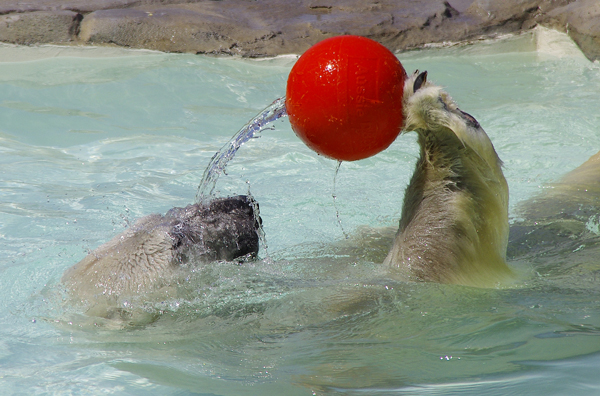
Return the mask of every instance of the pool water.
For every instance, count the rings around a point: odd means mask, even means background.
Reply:
[[[0,53],[0,300],[0,393],[32,395],[188,395],[339,395],[507,395],[507,394],[586,395],[600,393],[600,319],[599,252],[583,247],[589,259],[566,270],[538,271],[541,262],[544,268],[570,262],[571,254],[511,264],[520,277],[511,287],[492,289],[389,281],[380,265],[390,246],[390,227],[397,226],[405,188],[418,154],[415,134],[401,135],[389,149],[371,158],[342,164],[336,176],[337,162],[313,154],[294,134],[284,117],[242,147],[217,182],[216,195],[252,194],[259,203],[266,237],[258,260],[240,265],[225,262],[197,265],[178,285],[179,295],[165,300],[143,295],[131,299],[131,310],[150,314],[152,321],[128,321],[88,317],[65,296],[58,282],[64,271],[140,217],[193,203],[206,164],[239,128],[285,92],[285,83],[296,56],[259,60],[219,58],[106,48],[44,47],[34,48],[2,45]],[[490,136],[502,160],[511,192],[511,217],[519,205],[600,150],[600,65],[589,62],[566,36],[542,28],[522,36],[398,54],[407,71],[428,70],[430,80],[444,86],[464,110],[476,117]]]

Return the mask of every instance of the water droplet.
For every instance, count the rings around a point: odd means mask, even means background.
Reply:
[[[332,196],[333,200],[334,208],[335,209],[337,222],[345,238],[345,239],[349,239],[349,235],[345,232],[341,219],[339,210],[337,206],[337,195],[335,191],[336,187],[336,182],[338,173],[342,163],[342,161],[337,161],[337,165],[335,170],[333,182]]]

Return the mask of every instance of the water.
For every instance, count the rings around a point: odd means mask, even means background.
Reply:
[[[414,135],[403,135],[386,151],[366,160],[341,164],[316,155],[295,137],[286,119],[277,120],[256,139],[247,140],[215,184],[215,196],[251,192],[259,202],[270,253],[242,266],[222,262],[197,267],[177,285],[177,295],[164,300],[145,295],[131,301],[135,309],[154,316],[152,323],[125,322],[87,317],[66,299],[57,283],[65,270],[139,217],[192,203],[207,163],[234,133],[285,92],[285,82],[295,56],[257,61],[110,49],[0,47],[0,274],[0,388],[3,394],[254,395],[258,394],[503,395],[511,394],[584,395],[599,393],[597,368],[600,363],[598,264],[594,250],[512,264],[523,276],[512,288],[486,290],[431,284],[389,282],[379,265],[389,249],[390,233],[381,229],[397,225],[404,190],[419,152]],[[430,80],[445,86],[462,108],[477,118],[489,134],[504,162],[511,193],[511,210],[599,150],[600,67],[586,60],[564,36],[541,30],[536,34],[464,47],[436,48],[399,55],[407,70],[428,70]]]
[[[274,122],[283,116],[287,115],[285,105],[285,97],[281,97],[273,102],[271,105],[262,111],[235,134],[233,138],[214,155],[205,170],[196,195],[196,202],[209,202],[214,196],[214,192],[219,176],[225,172],[228,162],[233,159],[235,155],[242,145],[251,139],[259,137],[259,133],[268,128],[270,123]]]

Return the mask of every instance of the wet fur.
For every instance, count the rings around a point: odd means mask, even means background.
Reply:
[[[395,278],[487,287],[495,285],[509,277],[512,273],[506,263],[506,251],[508,239],[508,187],[501,168],[502,164],[490,140],[475,118],[461,111],[446,92],[426,80],[426,73],[416,73],[405,81],[404,95],[405,131],[416,131],[421,150],[414,174],[406,191],[399,228],[394,244],[384,263],[391,268],[390,274]]]
[[[587,248],[600,245],[598,225],[600,221],[600,152],[594,155],[576,169],[568,173],[556,182],[544,187],[541,193],[519,205],[517,209],[517,218],[510,230],[508,251],[507,256],[511,259],[526,257],[533,257],[543,254],[547,256],[566,253],[571,255],[570,263],[574,261],[571,253],[580,251],[584,245]]]
[[[252,199],[245,196],[216,199],[208,205],[195,204],[182,208],[173,208],[164,215],[154,214],[142,218],[125,231],[99,247],[64,273],[61,281],[76,299],[89,303],[97,303],[99,298],[114,300],[140,293],[151,292],[167,285],[180,266],[187,264],[223,260],[232,260],[256,256],[259,246],[258,230],[260,219],[255,211],[259,207]]]

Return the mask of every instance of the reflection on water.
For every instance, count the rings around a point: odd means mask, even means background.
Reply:
[[[0,63],[0,104],[0,139],[0,294],[6,303],[0,311],[1,388],[9,393],[224,394],[506,394],[510,393],[587,394],[600,385],[590,368],[598,366],[600,325],[597,244],[593,236],[581,244],[560,246],[531,255],[515,255],[512,265],[521,277],[506,289],[482,289],[432,284],[391,282],[380,267],[392,240],[406,186],[418,151],[413,136],[402,136],[389,149],[370,159],[344,164],[336,177],[336,206],[350,239],[341,233],[330,193],[337,164],[313,153],[296,138],[284,119],[243,146],[215,186],[217,196],[251,191],[260,204],[270,256],[242,265],[223,262],[185,268],[171,281],[169,295],[152,293],[128,298],[118,319],[87,317],[56,285],[63,271],[136,218],[191,202],[205,165],[232,134],[282,93],[293,58],[253,61],[148,53],[140,56],[92,58],[63,57]],[[399,55],[406,69],[428,70],[430,79],[446,87],[463,109],[474,115],[486,129],[503,161],[510,188],[513,223],[519,224],[518,206],[600,149],[598,102],[600,69],[577,54],[564,36],[542,31],[501,42],[413,52]],[[72,134],[73,129],[99,133]]]

